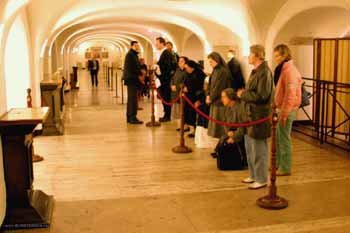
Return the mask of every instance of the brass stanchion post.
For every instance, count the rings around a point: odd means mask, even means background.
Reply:
[[[39,162],[44,160],[44,158],[43,157],[38,155],[34,153],[34,146],[32,143],[32,162]],[[31,91],[32,91],[29,87],[27,90],[27,108],[32,108],[32,100]]]
[[[284,209],[284,208],[288,207],[288,201],[285,199],[277,195],[276,176],[276,129],[278,121],[278,117],[276,105],[274,104],[273,103],[272,128],[272,133],[271,154],[271,160],[270,181],[271,183],[269,187],[269,191],[268,195],[258,199],[256,204],[262,208],[274,210]]]
[[[116,78],[115,83],[115,91],[116,89],[115,94],[114,98],[119,98],[118,93],[118,69],[117,67],[115,74],[115,80]]]
[[[121,79],[121,91],[122,105],[124,105],[124,81],[122,77]]]
[[[184,131],[185,118],[184,113],[184,101],[183,94],[184,96],[183,87],[182,85],[180,93],[181,98],[180,99],[181,117],[180,137],[180,145],[173,148],[172,151],[175,153],[191,153],[192,151],[192,149],[191,148],[186,146],[185,144]]]
[[[155,87],[154,70],[149,70],[150,85],[151,93],[151,121],[146,124],[147,127],[157,127],[161,126],[161,123],[156,121],[155,118],[155,99],[154,92],[153,88]]]

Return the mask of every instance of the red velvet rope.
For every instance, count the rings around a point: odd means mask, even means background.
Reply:
[[[181,97],[181,95],[180,95],[175,99],[170,102],[168,102],[165,100],[164,99],[159,92],[159,90],[157,89],[155,89],[157,93],[157,97],[161,100],[162,103],[168,106],[172,106],[173,105],[179,101]]]
[[[183,97],[186,102],[199,114],[206,119],[220,125],[224,126],[237,128],[242,127],[247,127],[256,125],[261,124],[268,121],[272,119],[272,117],[271,116],[254,121],[245,123],[229,123],[217,120],[207,115],[197,108],[190,100],[185,94]]]

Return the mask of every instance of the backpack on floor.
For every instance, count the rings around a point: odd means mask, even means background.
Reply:
[[[225,139],[225,142],[220,145],[217,152],[218,152],[217,157],[217,168],[220,170],[241,170],[245,169],[247,165],[247,161],[244,147],[242,147],[242,143],[240,143],[228,144]]]

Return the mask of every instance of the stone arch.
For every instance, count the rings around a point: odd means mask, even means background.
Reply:
[[[204,49],[198,37],[194,34],[193,34],[189,36],[184,43],[183,49],[183,53],[181,55],[187,56],[188,58],[196,61],[201,60],[205,59],[204,58],[203,53],[204,55]]]
[[[283,27],[287,22],[299,13],[311,9],[321,7],[337,7],[345,9],[350,11],[350,5],[348,0],[331,1],[325,0],[310,0],[306,1],[302,0],[290,0],[284,4],[277,14],[269,28],[265,42],[266,46],[267,56],[268,54],[268,60],[271,60],[272,56],[273,47],[273,43],[278,33]]]

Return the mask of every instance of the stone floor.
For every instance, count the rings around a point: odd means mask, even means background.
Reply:
[[[350,158],[348,153],[323,148],[299,135],[293,135],[294,141],[293,176],[278,179],[279,193],[290,201],[289,208],[279,211],[270,211],[258,208],[255,204],[256,199],[266,194],[268,190],[251,191],[239,180],[247,175],[247,171],[223,172],[217,170],[215,161],[209,156],[210,150],[195,149],[192,139],[186,142],[194,149],[193,153],[185,155],[171,153],[171,148],[178,144],[178,136],[173,123],[163,124],[160,128],[150,129],[143,126],[130,126],[125,123],[125,106],[121,104],[121,99],[113,98],[115,91],[109,91],[102,79],[99,89],[91,89],[86,72],[80,72],[81,87],[79,91],[69,93],[66,97],[66,135],[56,137],[39,137],[35,139],[35,151],[45,157],[45,162],[35,164],[35,189],[40,189],[54,196],[56,201],[51,229],[19,231],[14,232],[73,233],[159,233],[187,232],[212,233],[258,233],[262,232],[279,233],[299,232],[343,233],[350,232]],[[140,118],[146,121],[150,118],[149,113],[150,106],[147,100],[142,104],[145,110],[140,113]],[[161,106],[157,104],[156,113],[160,112]]]

